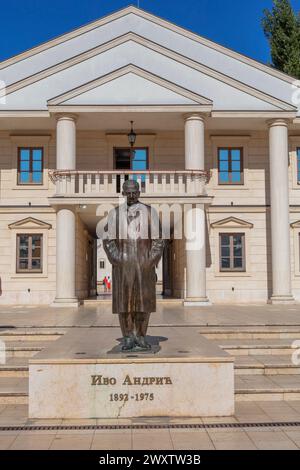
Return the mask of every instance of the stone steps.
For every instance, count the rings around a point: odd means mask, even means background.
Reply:
[[[36,335],[13,335],[15,336],[9,335],[11,336],[0,335],[0,340],[5,342],[7,343],[11,342],[24,341],[38,342],[45,341],[54,341],[61,337],[61,335],[42,335],[38,334]]]
[[[53,341],[58,339],[65,334],[65,331],[59,330],[54,331],[49,329],[18,329],[20,328],[9,330],[2,330],[0,327],[0,340],[5,342],[28,341],[34,342],[35,341]]]
[[[61,337],[64,333],[63,329],[49,328],[16,328],[12,329],[0,329],[0,339],[5,342],[6,359],[5,364],[0,364],[0,404],[28,404],[28,380],[29,370],[28,363],[29,359],[46,347]]]
[[[235,397],[236,401],[275,401],[284,400],[289,401],[296,400],[300,400],[300,375],[276,375],[272,376],[256,375],[245,375],[243,376],[235,377]]]
[[[0,404],[28,404],[28,378],[12,377],[0,377]]]
[[[246,375],[289,375],[300,374],[300,365],[294,365],[291,360],[291,355],[272,355],[267,354],[263,355],[247,355],[243,356],[243,355],[235,357],[235,376]]]
[[[230,354],[235,356],[235,395],[237,401],[271,400],[300,400],[300,366],[292,364],[291,359],[293,351],[292,346],[293,341],[300,338],[300,326],[261,326],[233,327],[200,327],[197,331],[220,346]],[[0,331],[0,337],[6,344],[7,359],[5,364],[0,364],[0,404],[23,404],[28,403],[28,359],[66,333],[64,329],[50,328],[13,328]]]
[[[237,356],[235,360],[235,376],[244,375],[271,375],[300,374],[300,366],[296,366],[292,364],[288,355],[278,356],[267,355],[263,356]],[[0,363],[0,377],[28,377],[28,358],[24,357],[12,357],[7,360],[6,364],[2,365]]]
[[[240,327],[203,327],[198,330],[200,334],[211,340],[217,340],[232,339],[236,340],[240,339],[244,340],[253,339],[289,339],[293,340],[300,339],[300,326],[287,326],[283,327],[277,326],[260,326],[248,327],[242,326]]]
[[[300,400],[300,366],[292,363],[292,354],[296,351],[292,346],[295,340],[299,340],[300,334],[300,326],[256,326],[248,327],[234,327],[210,328],[205,332],[205,336],[213,341],[235,358],[235,401],[255,401]]]
[[[292,346],[294,339],[287,338],[283,339],[226,339],[212,340],[217,344],[224,350],[230,354],[235,356],[246,355],[268,355],[266,354],[275,355],[291,355],[293,351]]]
[[[25,342],[19,341],[10,341],[6,343],[6,358],[17,357],[32,357],[46,347],[52,343],[52,341],[23,341]]]
[[[29,373],[28,358],[24,357],[10,357],[12,358],[8,358],[5,364],[0,364],[0,378],[3,377],[28,377]]]

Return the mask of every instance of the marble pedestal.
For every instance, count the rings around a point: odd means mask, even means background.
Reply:
[[[234,377],[233,358],[191,328],[174,328],[150,328],[148,340],[153,344],[153,353],[139,353],[125,354],[121,352],[119,332],[118,328],[86,328],[74,329],[29,361],[29,418],[82,418],[161,417],[191,417],[228,416],[234,414]]]

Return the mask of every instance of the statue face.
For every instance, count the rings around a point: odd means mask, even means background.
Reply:
[[[134,204],[137,203],[140,195],[140,193],[139,189],[135,183],[132,184],[128,183],[123,187],[123,196],[127,198],[127,203],[129,206]]]

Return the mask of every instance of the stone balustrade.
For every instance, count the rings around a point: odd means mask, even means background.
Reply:
[[[167,197],[178,196],[182,197],[185,196],[194,197],[206,195],[206,185],[210,177],[210,173],[205,171],[184,170],[180,171],[127,171],[122,170],[108,171],[90,171],[68,170],[55,170],[50,172],[50,176],[56,187],[55,196],[62,197],[119,197],[122,191],[122,185],[126,179],[135,179],[140,185],[142,196]]]

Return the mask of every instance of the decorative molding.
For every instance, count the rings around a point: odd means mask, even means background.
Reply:
[[[299,220],[297,221],[296,221],[290,224],[291,228],[299,228],[300,230],[300,220]]]
[[[114,112],[119,113],[129,113],[148,112],[152,113],[154,112],[158,113],[175,112],[186,113],[190,112],[211,113],[211,106],[203,105],[140,105],[142,106],[134,105],[113,105],[109,106],[105,105],[91,105],[87,106],[69,105],[60,105],[56,106],[48,106],[49,111],[52,113],[62,113],[71,111],[77,113],[89,112],[90,113],[94,112],[97,113],[110,113]]]
[[[44,111],[38,110],[14,110],[10,111],[0,111],[0,117],[3,118],[16,118],[14,117],[21,118],[50,118],[51,116],[48,110]]]
[[[214,228],[230,228],[234,229],[239,228],[237,229],[245,228],[249,229],[253,228],[253,224],[238,218],[234,217],[229,217],[216,222],[211,223],[211,227]]]
[[[254,118],[269,119],[273,118],[278,119],[276,118],[294,119],[297,114],[297,110],[292,111],[282,110],[278,109],[273,111],[257,111],[241,110],[237,111],[227,110],[213,110],[211,116],[214,118]]]
[[[10,279],[44,279],[48,277],[48,262],[49,258],[48,245],[49,231],[52,227],[52,225],[32,217],[28,217],[8,225],[8,227],[11,231],[11,258]],[[22,234],[41,234],[43,238],[42,253],[42,272],[38,273],[26,272],[16,273],[17,255],[17,236]]]
[[[140,36],[135,33],[130,32],[109,41],[93,48],[78,55],[23,79],[6,87],[5,94],[7,95],[45,78],[91,58],[128,41],[132,41],[180,63],[194,69],[248,94],[285,110],[295,110],[295,112],[291,117],[296,118],[296,107],[280,99],[276,98],[253,87],[211,68],[164,47],[150,40]],[[221,113],[224,111],[215,111]],[[217,115],[215,117],[222,117]],[[273,117],[271,115],[266,117]]]
[[[132,73],[157,85],[195,102],[195,104],[206,105],[212,105],[212,101],[196,93],[190,91],[186,89],[160,77],[132,64],[126,66],[107,74],[92,81],[60,95],[47,101],[49,105],[54,105],[65,104],[65,102],[80,95],[126,75]]]
[[[36,219],[32,217],[28,217],[8,225],[9,230],[10,229],[26,229],[30,230],[35,229],[48,229],[48,230],[52,228],[52,224],[46,223],[40,220]]]

